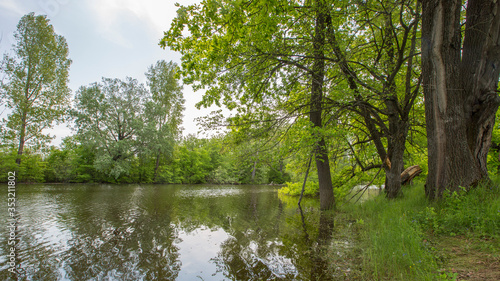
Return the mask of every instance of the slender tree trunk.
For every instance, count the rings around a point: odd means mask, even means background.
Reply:
[[[453,191],[458,190],[459,186],[470,188],[487,179],[486,157],[491,143],[491,135],[499,99],[496,91],[500,65],[500,44],[499,40],[500,24],[500,1],[492,0],[483,1],[473,0],[468,1],[466,29],[463,47],[461,49],[461,28],[460,21],[461,1],[455,0],[423,0],[422,53],[422,65],[428,144],[428,168],[429,172],[426,185],[426,196],[430,199],[440,198],[445,190]]]
[[[328,266],[330,261],[327,257],[328,246],[330,245],[332,238],[332,234],[334,227],[334,217],[331,213],[322,211],[320,215],[318,230],[317,244],[311,250],[313,265],[311,269],[311,280],[320,280],[325,281],[334,280],[332,274],[328,270]]]
[[[301,200],[302,200],[305,189],[305,187],[307,180],[311,164],[313,155],[311,155],[311,157],[309,159],[306,171],[304,178],[303,184],[301,190],[300,196],[298,201],[298,205],[300,209]]]
[[[257,161],[254,161],[253,168],[251,175],[251,182],[254,183],[255,181],[256,169],[257,165]]]
[[[26,83],[24,87],[24,98],[25,98],[24,102],[27,103],[21,106],[22,113],[21,124],[21,128],[19,138],[18,155],[16,159],[16,163],[19,168],[21,163],[21,159],[24,149],[26,134],[27,110],[26,106],[30,101],[30,94],[32,75],[32,57],[33,56],[29,55],[28,60],[28,71],[26,77]]]
[[[315,34],[313,40],[313,51],[314,57],[311,90],[311,101],[310,120],[313,124],[315,128],[322,128],[322,115],[323,93],[323,89],[325,70],[324,51],[326,27],[326,7],[322,1],[318,0],[316,4],[317,8],[316,17]],[[325,210],[334,208],[335,204],[327,147],[323,136],[317,136],[317,140],[315,146],[315,159],[318,175],[320,199],[320,209]]]
[[[159,148],[158,151],[156,159],[155,167],[154,171],[154,175],[153,182],[156,182],[158,173],[159,165],[160,162],[161,152]]]
[[[19,138],[19,142],[18,151],[16,161],[17,166],[19,167],[21,163],[21,159],[24,149],[26,134],[26,113],[24,113],[21,122],[22,122],[21,127],[20,135]]]
[[[369,134],[372,139],[386,174],[385,189],[387,198],[396,198],[401,189],[401,173],[404,169],[403,157],[405,149],[405,144],[409,127],[409,114],[418,93],[419,83],[412,88],[414,78],[412,72],[413,57],[416,51],[416,45],[420,8],[420,4],[416,2],[415,17],[410,27],[412,31],[405,34],[404,43],[411,35],[411,43],[409,54],[404,53],[408,50],[401,47],[396,50],[394,24],[391,20],[392,14],[386,14],[384,43],[386,80],[384,82],[384,89],[379,95],[385,104],[388,124],[388,129],[379,121],[384,119],[363,97],[358,86],[358,78],[356,73],[349,65],[337,41],[331,20],[329,22],[329,35],[328,39],[339,62],[339,66],[346,78],[350,89],[354,91],[357,111],[362,117]],[[400,60],[407,58],[406,88],[403,97],[396,91],[396,74],[402,69],[403,61]],[[382,138],[387,137],[387,149]]]

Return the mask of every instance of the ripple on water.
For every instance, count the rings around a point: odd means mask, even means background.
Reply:
[[[222,188],[203,188],[205,189],[200,189],[192,190],[194,189],[186,190],[181,190],[178,192],[178,196],[182,198],[197,197],[211,198],[216,197],[229,196],[233,196],[242,194],[242,191],[240,189]]]
[[[304,209],[305,218],[300,219],[295,204],[288,206],[277,197],[276,188],[267,186],[209,186],[205,185],[189,186],[160,185],[139,187],[135,186],[104,186],[96,185],[83,188],[67,185],[21,194],[19,210],[19,258],[23,273],[20,279],[31,280],[242,280],[307,280],[312,268],[309,255],[304,255],[315,242],[318,231],[318,213],[316,206]],[[0,259],[0,269],[5,270],[6,259]],[[5,280],[6,272],[0,272],[0,280]],[[333,248],[338,249],[343,245],[333,244]],[[5,234],[0,242],[6,245]]]

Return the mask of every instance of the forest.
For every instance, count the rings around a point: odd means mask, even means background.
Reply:
[[[157,61],[146,70],[146,86],[132,78],[104,78],[89,85],[82,85],[73,95],[67,85],[71,61],[64,37],[57,35],[46,17],[27,14],[19,23],[12,52],[2,59],[2,102],[10,113],[2,121],[1,171],[18,170],[20,182],[188,183],[286,183],[289,189],[299,189],[306,173],[308,185],[318,193],[324,210],[335,205],[335,193],[342,194],[355,184],[371,182],[384,185],[387,198],[396,198],[401,192],[401,174],[406,167],[417,165],[422,169],[421,182],[427,177],[426,196],[430,199],[441,198],[444,190],[455,191],[461,186],[470,189],[499,171],[500,136],[495,122],[498,105],[498,17],[491,11],[497,8],[494,2],[471,1],[464,5],[457,1],[453,7],[437,1],[348,1],[332,3],[325,1],[300,2],[278,1],[271,3],[259,1],[207,1],[200,4],[178,7],[177,15],[159,45],[182,53],[181,66],[173,62]],[[197,120],[204,130],[225,129],[209,138],[182,135],[182,118],[190,109],[184,109],[183,83],[206,91],[198,107],[216,105],[229,109],[229,117],[218,111]],[[51,137],[45,131],[60,122],[71,122],[75,135],[66,138],[59,147],[49,146]],[[450,20],[441,16],[454,14]]]
[[[285,202],[294,196],[317,198],[321,211],[336,210],[335,218],[352,223],[365,255],[363,276],[369,280],[412,276],[411,280],[457,280],[457,271],[441,270],[444,253],[435,248],[450,249],[466,242],[474,244],[473,254],[486,253],[483,263],[491,263],[489,275],[494,280],[498,262],[498,235],[500,228],[500,192],[498,187],[500,170],[499,84],[500,62],[500,0],[425,0],[363,1],[205,0],[200,3],[184,6],[177,3],[177,15],[159,42],[160,47],[178,52],[181,56],[180,63],[163,60],[154,62],[145,70],[146,84],[141,83],[135,78],[103,78],[72,93],[68,86],[70,59],[65,38],[56,34],[47,16],[25,15],[18,24],[13,49],[2,59],[0,98],[8,113],[1,121],[0,182],[7,182],[7,171],[17,171],[17,181],[26,183],[257,184],[280,185],[279,196]],[[216,105],[223,108],[197,120],[203,131],[215,132],[208,137],[183,135],[182,120],[193,108],[184,108],[184,84],[204,92],[197,109]],[[352,197],[352,187],[374,185],[383,189],[383,195],[361,205],[345,205]],[[71,124],[74,134],[65,138],[60,146],[49,146],[52,137],[45,130],[64,122]],[[422,172],[411,181],[402,179],[403,170],[417,165]]]

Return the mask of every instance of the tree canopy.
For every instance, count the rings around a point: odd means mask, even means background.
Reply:
[[[0,90],[0,97],[5,103],[10,112],[7,118],[2,120],[3,131],[2,136],[7,143],[17,147],[18,155],[16,162],[20,164],[25,145],[28,144],[33,147],[39,147],[47,143],[52,138],[43,131],[52,127],[54,123],[64,121],[70,105],[70,90],[67,85],[69,68],[71,61],[68,57],[68,48],[65,38],[55,33],[46,16],[42,15],[36,16],[32,12],[21,18],[14,36],[16,42],[13,48],[13,54],[4,54],[1,71],[5,74]]]
[[[144,136],[143,137],[146,112],[145,102],[148,97],[148,93],[143,85],[136,80],[129,77],[124,81],[117,79],[103,78],[102,83],[94,83],[89,86],[83,86],[77,91],[76,98],[75,122],[80,141],[96,149],[98,154],[94,164],[98,169],[106,171],[116,178],[128,171],[129,158],[135,155],[143,148]]]

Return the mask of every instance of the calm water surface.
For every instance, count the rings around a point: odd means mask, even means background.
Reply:
[[[325,256],[342,255],[340,249],[349,245],[349,240],[331,240],[334,231],[332,215],[320,215],[316,199],[304,202],[302,210],[297,208],[296,202],[289,198],[278,198],[277,187],[268,186],[157,185],[17,185],[17,232],[16,261],[19,280],[329,280],[335,274],[345,276],[340,267],[330,262]],[[9,231],[6,226],[0,233],[0,280],[15,280],[7,270],[8,239]],[[5,203],[0,215],[2,225],[7,226],[8,221],[7,208]],[[5,189],[2,198],[8,198]]]

